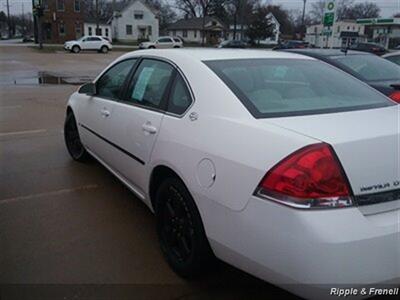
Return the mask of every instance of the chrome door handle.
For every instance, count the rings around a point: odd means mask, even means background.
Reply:
[[[107,117],[111,114],[110,113],[108,110],[104,109],[101,110],[101,114],[103,117]]]
[[[146,122],[146,123],[142,125],[142,127],[143,131],[148,133],[151,134],[155,134],[157,132],[157,128],[152,125],[151,124],[150,122]]]

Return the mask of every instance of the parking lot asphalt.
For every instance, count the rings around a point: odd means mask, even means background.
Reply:
[[[297,298],[290,294],[223,263],[218,263],[203,280],[188,281],[180,278],[169,269],[160,252],[155,231],[155,219],[151,213],[129,190],[98,163],[81,164],[71,160],[64,146],[62,131],[67,97],[78,88],[73,85],[39,84],[35,80],[20,84],[18,78],[34,78],[38,72],[50,72],[72,76],[94,76],[123,52],[112,52],[106,55],[95,53],[74,54],[59,52],[43,52],[26,47],[0,47],[0,299],[246,299]]]

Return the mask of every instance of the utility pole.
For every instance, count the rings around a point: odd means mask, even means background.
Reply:
[[[99,0],[95,0],[95,4],[96,16],[96,35],[100,35],[99,32]]]
[[[303,0],[303,5],[302,20],[302,30],[304,30],[303,34],[304,33],[305,36],[306,27],[305,26],[305,18],[306,2],[308,0]]]
[[[25,19],[24,8],[24,2],[21,3],[22,7],[22,23],[23,29],[22,27],[23,31],[24,36],[26,33]]]
[[[306,3],[307,0],[303,0],[303,5],[302,20],[302,24],[304,27],[305,23],[305,17]]]
[[[10,13],[9,4],[9,0],[7,0],[6,4],[7,8],[7,15],[8,31],[9,37],[7,38],[11,38],[12,34],[11,29],[11,24]]]
[[[35,42],[40,44],[39,45],[39,49],[43,49],[43,44],[42,25],[41,18],[43,14],[43,5],[41,0],[32,0],[33,13],[34,19],[35,33],[38,33],[37,34],[37,39],[35,34]]]

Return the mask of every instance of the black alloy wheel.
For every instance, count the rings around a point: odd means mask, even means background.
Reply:
[[[157,231],[159,238],[161,249],[166,259],[173,270],[179,275],[183,277],[194,277],[204,272],[206,267],[212,260],[214,256],[208,242],[199,213],[191,196],[182,181],[177,178],[167,178],[160,186],[156,195],[156,203]]]
[[[89,153],[85,149],[81,142],[75,118],[73,113],[68,113],[65,121],[64,128],[64,137],[66,146],[69,153],[72,158],[77,161],[83,162],[87,161],[90,157]]]

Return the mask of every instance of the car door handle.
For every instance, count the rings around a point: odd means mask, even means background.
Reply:
[[[142,125],[142,127],[143,131],[148,133],[151,134],[155,134],[157,132],[157,128],[153,126],[150,122],[146,122],[146,123]]]
[[[106,109],[102,109],[101,111],[101,115],[104,117],[108,117],[110,114],[110,112]]]

